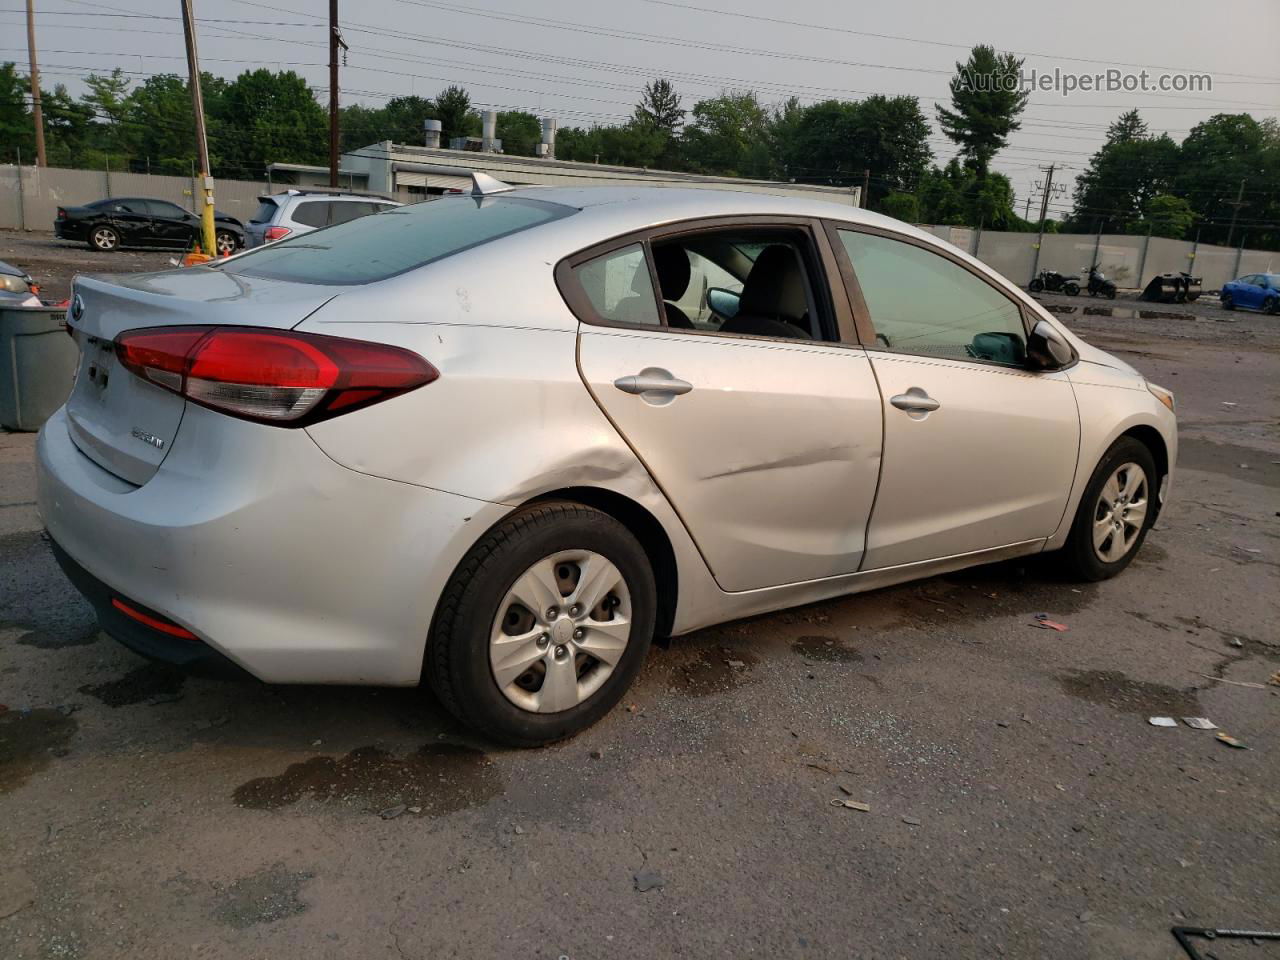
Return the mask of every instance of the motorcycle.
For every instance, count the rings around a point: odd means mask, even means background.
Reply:
[[[1080,291],[1080,286],[1076,278],[1054,270],[1044,269],[1029,283],[1029,290],[1035,294],[1042,291],[1061,292],[1070,296],[1078,295]]]
[[[1091,297],[1101,295],[1111,299],[1115,299],[1117,292],[1116,284],[1106,278],[1104,274],[1100,272],[1098,263],[1088,267],[1088,273],[1087,290]]]

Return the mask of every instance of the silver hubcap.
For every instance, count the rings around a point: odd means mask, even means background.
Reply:
[[[1104,562],[1113,563],[1123,558],[1132,548],[1143,528],[1148,506],[1148,486],[1145,471],[1136,463],[1126,463],[1115,470],[1102,489],[1095,507],[1093,522],[1093,544],[1096,555]]]
[[[233,239],[228,235],[223,234],[216,237],[215,241],[217,252],[221,255],[230,255],[234,250],[235,245]]]
[[[116,240],[115,236],[112,232],[104,230],[100,230],[94,233],[95,244],[100,247],[109,249],[115,246]]]
[[[568,710],[592,696],[613,672],[627,648],[631,630],[631,601],[626,582],[614,564],[600,554],[584,550],[562,551],[537,561],[515,581],[500,604],[491,630],[490,651],[491,670],[500,690],[509,701],[529,712],[552,713]]]

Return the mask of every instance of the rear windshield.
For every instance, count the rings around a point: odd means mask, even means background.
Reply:
[[[221,268],[233,274],[297,282],[332,285],[358,285],[382,280],[462,251],[574,213],[574,208],[545,201],[514,197],[483,197],[458,196],[390,209],[376,216],[365,217],[285,240],[238,257]]]
[[[277,211],[278,207],[274,200],[268,199],[261,199],[259,208],[250,220],[251,223],[266,223],[271,222]]]

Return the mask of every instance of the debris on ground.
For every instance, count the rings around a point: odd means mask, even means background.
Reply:
[[[902,822],[908,825],[917,826],[921,825],[921,821],[918,819],[910,817],[903,817]]]
[[[590,751],[589,757],[594,760],[599,760],[603,758],[603,750],[598,748]]]
[[[837,797],[830,800],[830,805],[837,807],[842,807],[863,812],[870,812],[871,808],[869,804],[862,803]]]
[[[1271,676],[1267,682],[1271,685],[1280,686],[1280,670],[1279,670]]]
[[[1051,629],[1060,632],[1066,632],[1069,630],[1068,626],[1059,622],[1052,620],[1048,613],[1037,613],[1034,617],[1036,622],[1034,625],[1044,629]]]
[[[384,820],[392,820],[404,814],[408,809],[407,805],[401,804],[380,811],[379,816]]]
[[[1237,749],[1249,749],[1244,743],[1237,739],[1222,731],[1220,731],[1216,734],[1216,738],[1228,746]]]
[[[1265,689],[1266,685],[1259,683],[1244,681],[1237,681],[1205,674],[1199,674],[1204,678],[1231,685],[1249,688]]]
[[[633,878],[635,891],[643,893],[655,889],[660,889],[665,886],[665,882],[662,876],[658,872],[647,870],[636,873]]]
[[[1176,720],[1172,717],[1160,716],[1152,716],[1148,721],[1150,725],[1162,727],[1175,727],[1178,725]]]
[[[1201,717],[1182,717],[1183,723],[1192,728],[1202,730],[1210,730],[1217,729],[1217,725],[1207,718]]]

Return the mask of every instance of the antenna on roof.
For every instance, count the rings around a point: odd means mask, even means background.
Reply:
[[[472,183],[471,196],[479,197],[516,190],[516,188],[482,172],[471,171]]]

